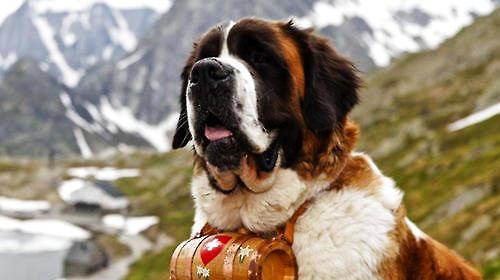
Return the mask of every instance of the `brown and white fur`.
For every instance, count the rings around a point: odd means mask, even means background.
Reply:
[[[358,133],[357,126],[346,117],[358,100],[357,92],[360,83],[353,65],[334,50],[326,39],[316,35],[310,30],[301,30],[289,22],[266,21],[252,18],[218,26],[206,32],[195,45],[182,74],[181,111],[173,146],[177,148],[193,143],[195,161],[192,191],[196,207],[193,233],[198,232],[206,223],[221,230],[235,230],[242,227],[254,232],[273,232],[285,223],[305,201],[310,201],[307,209],[298,219],[295,226],[293,249],[297,259],[299,279],[480,279],[480,275],[463,259],[419,230],[406,216],[402,200],[403,193],[396,187],[394,181],[384,176],[368,156],[353,151]]]

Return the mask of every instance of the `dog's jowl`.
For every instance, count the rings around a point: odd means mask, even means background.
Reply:
[[[368,156],[353,151],[358,133],[357,126],[347,118],[349,113],[358,102],[359,79],[352,63],[336,52],[330,42],[311,31],[298,28],[291,22],[268,21],[251,18],[220,25],[206,32],[195,45],[182,72],[181,112],[173,144],[174,149],[193,144],[195,165],[192,183],[192,192],[196,206],[195,219],[192,231],[194,236],[208,227],[221,232],[250,232],[264,238],[282,230],[291,228],[293,238],[290,242],[296,261],[298,279],[480,279],[479,275],[466,261],[418,229],[405,215],[401,192],[393,180],[383,175]],[[201,264],[199,277],[210,278],[210,271]],[[242,263],[253,248],[245,246]],[[210,244],[212,249],[224,242]],[[287,227],[292,219],[293,227]]]

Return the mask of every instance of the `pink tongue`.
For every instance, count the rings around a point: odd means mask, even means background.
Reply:
[[[232,132],[223,127],[219,126],[215,127],[210,127],[206,126],[204,132],[204,133],[208,140],[213,141],[232,136]]]

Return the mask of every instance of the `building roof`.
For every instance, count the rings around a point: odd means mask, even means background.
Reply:
[[[128,199],[112,184],[108,182],[98,181],[92,181],[80,179],[72,179],[63,182],[58,188],[58,192],[61,199],[68,204],[72,205],[81,204],[86,204],[97,205],[103,209],[110,210],[118,210],[127,208],[129,204]]]

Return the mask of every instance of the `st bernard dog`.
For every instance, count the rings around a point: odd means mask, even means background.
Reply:
[[[336,52],[327,39],[297,27],[292,23],[248,18],[218,26],[206,32],[196,44],[182,72],[181,111],[172,148],[179,148],[191,143],[194,147],[194,173],[192,181],[192,193],[196,206],[193,233],[198,232],[206,224],[221,230],[235,230],[242,228],[258,233],[272,232],[286,223],[305,201],[309,205],[295,223],[293,248],[298,266],[299,279],[480,279],[478,272],[459,256],[421,231],[407,218],[402,201],[403,194],[391,179],[383,175],[367,155],[353,151],[358,133],[357,126],[346,117],[357,102],[360,80],[352,63]]]

